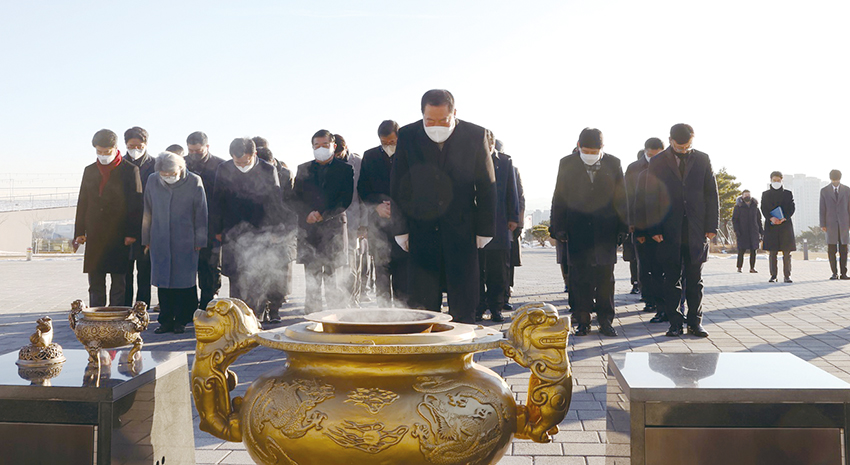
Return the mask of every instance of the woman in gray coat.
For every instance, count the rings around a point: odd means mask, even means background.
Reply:
[[[208,211],[203,183],[200,177],[186,170],[184,158],[165,151],[157,157],[155,171],[147,180],[144,197],[144,213],[142,227],[142,242],[151,258],[151,284],[157,287],[160,309],[158,320],[160,324],[155,333],[173,332],[178,334],[185,332],[185,325],[191,321],[198,302],[196,283],[199,250],[207,245]]]

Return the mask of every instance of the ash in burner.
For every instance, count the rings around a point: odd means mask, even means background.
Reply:
[[[307,320],[322,323],[323,331],[328,333],[393,334],[418,333],[430,332],[435,324],[451,321],[451,315],[422,310],[404,309],[370,309],[366,310],[354,309],[347,310],[334,310],[308,315]]]

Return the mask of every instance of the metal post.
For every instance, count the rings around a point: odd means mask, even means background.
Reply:
[[[28,261],[32,261],[33,251],[32,247],[28,247],[26,253],[26,260]]]
[[[803,239],[803,259],[807,261],[808,259],[809,261],[808,250],[808,243],[807,239]]]

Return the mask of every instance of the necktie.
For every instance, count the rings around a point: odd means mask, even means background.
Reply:
[[[687,154],[678,154],[677,152],[676,156],[678,157],[679,161],[679,168],[680,174],[684,179],[686,163],[687,158]]]

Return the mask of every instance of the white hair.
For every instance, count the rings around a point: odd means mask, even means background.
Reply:
[[[165,151],[159,154],[156,159],[155,166],[155,170],[158,172],[168,172],[166,173],[175,172],[184,173],[186,169],[186,164],[184,158],[174,153]]]

